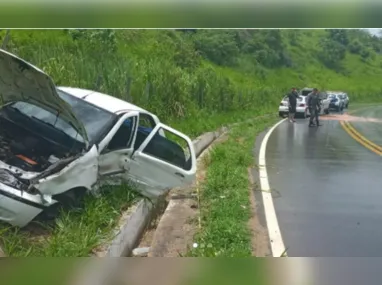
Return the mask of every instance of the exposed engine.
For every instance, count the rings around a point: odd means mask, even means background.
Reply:
[[[14,166],[23,170],[33,172],[40,172],[44,170],[52,164],[61,159],[67,156],[66,149],[59,145],[25,132],[21,133],[17,126],[10,127],[8,123],[0,120],[0,160],[12,166]]]
[[[22,169],[26,171],[38,172],[44,169],[50,165],[49,161],[43,156],[40,156],[35,150],[38,145],[38,140],[31,137],[26,137],[23,142],[19,142],[0,136],[0,160],[10,165],[15,166]]]

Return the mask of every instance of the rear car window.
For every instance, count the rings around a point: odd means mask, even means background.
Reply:
[[[311,94],[311,90],[303,90],[301,93],[302,96],[307,96],[310,92]]]

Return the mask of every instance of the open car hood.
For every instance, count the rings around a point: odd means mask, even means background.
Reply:
[[[41,70],[31,64],[8,52],[0,49],[0,97],[3,105],[12,102],[19,101],[30,102],[43,108],[58,112],[58,116],[69,123],[82,137],[88,145],[88,139],[86,131],[82,123],[77,119],[72,110],[70,105],[60,98],[56,90],[56,86],[51,78]]]

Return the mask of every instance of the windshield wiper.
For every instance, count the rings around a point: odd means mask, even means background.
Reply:
[[[56,129],[57,129],[54,125],[48,122],[42,120],[34,116],[31,116],[32,119],[33,117],[33,119],[43,123],[50,126],[55,128]]]
[[[58,128],[53,124],[42,120],[34,116],[31,116],[31,118],[39,122],[49,126],[55,129],[55,130],[60,132],[66,136],[72,138],[70,139],[75,139],[76,141],[81,142],[81,141],[77,140],[79,139],[74,138],[63,130]]]
[[[71,138],[71,136],[67,134],[64,130],[57,128],[56,126],[51,123],[44,121],[34,116],[31,116],[31,118],[39,122],[49,126],[62,133],[66,135],[66,136],[70,136]]]

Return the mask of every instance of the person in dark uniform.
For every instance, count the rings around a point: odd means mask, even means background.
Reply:
[[[297,98],[299,98],[299,96],[297,92],[296,88],[293,87],[288,95],[289,105],[289,112],[288,114],[290,123],[291,122],[295,122],[295,116],[297,104]]]
[[[315,120],[316,122],[316,126],[320,126],[319,119],[319,114],[321,106],[321,101],[319,95],[318,89],[316,88],[314,88],[312,92],[308,94],[307,99],[307,103],[309,110],[310,114],[309,127],[314,127],[315,125],[313,121]]]

